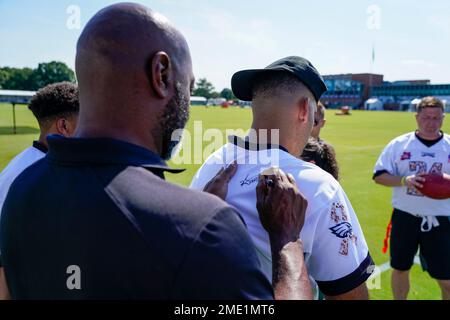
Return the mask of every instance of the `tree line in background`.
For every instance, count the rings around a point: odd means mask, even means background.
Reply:
[[[46,63],[39,63],[38,68],[32,69],[27,67],[23,68],[0,67],[0,89],[15,90],[24,90],[35,91],[49,84],[65,81],[74,82],[76,81],[74,71],[69,68],[66,64],[62,62],[53,61]],[[237,100],[230,88],[224,88],[221,92],[217,92],[212,83],[205,78],[200,78],[196,83],[193,92],[193,96],[199,96],[207,98],[205,99],[223,98],[227,100]]]
[[[237,100],[237,99],[234,95],[231,89],[227,88],[224,88],[220,93],[216,91],[215,92],[215,88],[211,82],[210,82],[205,78],[200,78],[196,83],[193,92],[193,96],[199,96],[204,97],[207,99],[223,98],[227,100]]]
[[[39,63],[38,68],[32,69],[27,67],[23,68],[0,67],[0,89],[15,90],[26,90],[35,91],[49,84],[64,81],[75,82],[75,73],[65,64],[61,62],[54,61],[46,63]]]

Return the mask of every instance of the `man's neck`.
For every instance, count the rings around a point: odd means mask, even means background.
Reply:
[[[38,140],[36,141],[40,144],[44,146],[48,149],[48,145],[46,137],[47,137],[48,133],[46,132],[41,132],[41,133]]]
[[[439,139],[442,135],[441,131],[432,134],[428,134],[423,132],[419,130],[417,130],[416,133],[419,137],[425,140],[434,140]]]
[[[283,147],[292,155],[297,157],[301,152],[301,148],[298,137],[290,136],[287,130],[283,130],[279,127],[253,123],[251,128],[256,134],[257,142],[264,141],[273,145],[279,145]],[[266,134],[267,131],[267,136],[259,136]]]

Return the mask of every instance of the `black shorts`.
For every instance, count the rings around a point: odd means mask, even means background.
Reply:
[[[422,218],[414,216],[406,212],[396,209],[395,208],[392,217],[392,225],[390,241],[390,247],[391,267],[395,269],[405,271],[410,269],[413,264],[415,255],[420,248],[420,258],[423,269],[427,271],[431,277],[441,280],[450,280],[450,217],[441,216],[437,218],[439,222],[439,226],[433,228],[427,232],[422,232],[421,229]]]

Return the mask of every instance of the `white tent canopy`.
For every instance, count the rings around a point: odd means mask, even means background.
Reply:
[[[369,98],[364,104],[366,110],[370,110],[372,111],[379,110],[383,110],[383,103],[380,99],[376,98]]]
[[[9,90],[0,90],[0,102],[9,103],[13,104],[12,105],[13,117],[13,132],[15,135],[16,131],[16,127],[15,106],[17,104],[29,104],[31,100],[31,98],[35,95],[35,91],[31,91]]]

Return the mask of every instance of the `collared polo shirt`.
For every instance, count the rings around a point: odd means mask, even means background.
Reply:
[[[256,252],[242,219],[234,209],[215,196],[171,184],[164,180],[164,172],[173,172],[159,156],[144,148],[118,140],[103,138],[65,138],[58,136],[48,136],[49,150],[47,156],[23,172],[12,185],[6,200],[0,225],[0,243],[7,282],[13,299],[273,299],[273,292],[270,283],[264,275]]]

